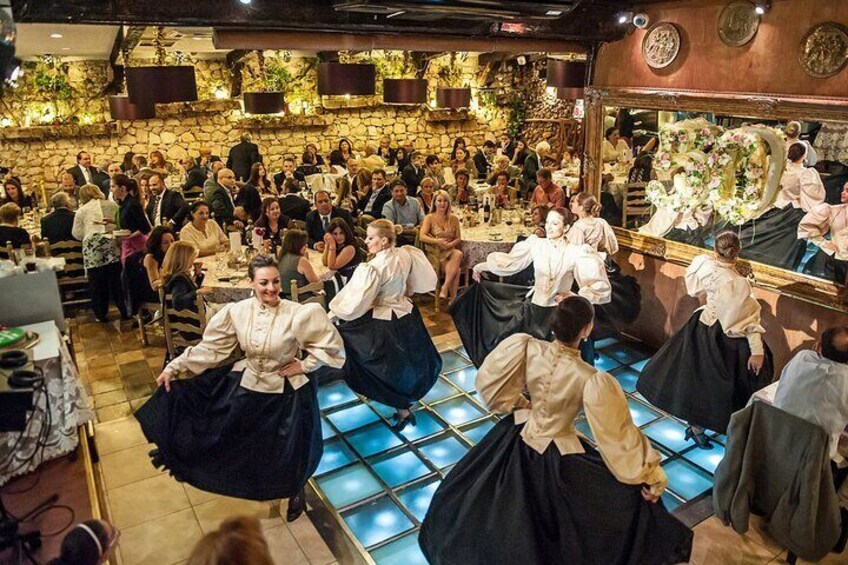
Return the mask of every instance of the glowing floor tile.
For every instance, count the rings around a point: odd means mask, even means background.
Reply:
[[[342,514],[343,519],[361,544],[367,548],[412,528],[414,524],[409,519],[387,495],[377,500],[364,506],[356,508]]]
[[[685,440],[685,426],[670,418],[666,418],[657,422],[645,426],[642,430],[647,436],[673,451],[679,452],[691,447],[695,442]]]
[[[431,408],[436,412],[446,421],[455,426],[459,426],[473,420],[478,419],[485,415],[486,413],[465,398],[460,397],[437,404]]]
[[[441,469],[449,466],[457,462],[464,456],[468,449],[459,439],[452,435],[448,435],[433,442],[419,446],[420,451],[434,464]]]
[[[381,422],[360,428],[350,433],[346,434],[346,438],[357,452],[364,458],[380,453],[403,444],[402,440],[387,426]]]
[[[415,410],[415,414],[417,422],[415,426],[409,425],[400,433],[409,441],[416,441],[431,436],[444,430],[444,424],[437,419],[429,410]]]
[[[466,358],[453,351],[449,351],[441,354],[443,364],[442,367],[442,372],[446,373],[471,365],[471,362]]]
[[[419,521],[423,521],[434,495],[441,481],[437,479],[426,483],[416,485],[409,487],[398,493],[399,498],[408,511],[410,511]]]
[[[323,417],[322,419],[321,417],[322,439],[325,440],[335,436],[336,433]]]
[[[629,406],[631,416],[635,425],[639,427],[662,416],[663,415],[650,408],[646,405],[629,397],[627,401]]]
[[[327,410],[358,399],[357,395],[350,389],[344,381],[336,381],[331,384],[320,386],[318,392],[319,405],[322,410]]]
[[[324,443],[324,452],[318,468],[315,473],[316,476],[335,470],[357,459],[356,455],[343,443],[341,439],[334,439]]]
[[[712,478],[707,474],[699,470],[690,464],[680,459],[676,459],[665,463],[662,467],[666,472],[668,479],[668,488],[678,495],[682,498],[689,500],[699,495],[712,488],[713,484]]]
[[[389,456],[384,456],[370,461],[372,467],[379,477],[392,488],[409,482],[427,475],[432,472],[420,458],[408,448],[398,452],[394,453]]]
[[[340,432],[345,433],[349,431],[379,420],[378,415],[365,404],[360,404],[329,414],[327,417]]]
[[[479,443],[488,432],[495,426],[496,422],[490,419],[485,420],[485,421],[465,427],[461,429],[462,433],[471,441],[475,444]]]
[[[642,372],[646,364],[648,363],[649,359],[644,359],[644,360],[631,364],[630,367],[635,370],[639,372]]]
[[[351,466],[332,472],[315,480],[331,504],[337,509],[347,506],[353,503],[383,491],[383,488],[374,476],[366,468],[362,463],[357,463]]]
[[[672,512],[681,505],[684,503],[666,490],[663,494],[661,498],[664,505],[666,509],[670,512]]]
[[[456,396],[460,394],[459,390],[440,377],[436,381],[434,385],[423,398],[424,402],[431,403]]]
[[[640,375],[639,373],[628,368],[622,368],[618,370],[615,370],[612,374],[618,381],[624,391],[630,393],[635,392],[636,383]]]
[[[599,370],[608,372],[621,366],[621,364],[617,361],[611,357],[601,352],[595,360],[595,367]]]
[[[712,442],[712,449],[706,450],[695,447],[683,453],[683,457],[710,473],[714,474],[717,466],[724,456],[725,452],[725,447],[715,442]]]
[[[377,565],[427,565],[427,561],[421,551],[418,542],[418,534],[415,532],[398,539],[371,552],[371,556],[376,561]]]
[[[477,369],[472,366],[454,372],[448,373],[446,376],[452,383],[456,385],[464,391],[468,392],[472,392],[476,391],[475,385],[475,381],[477,373]]]
[[[594,436],[588,423],[585,419],[581,419],[575,423],[575,427],[581,434],[589,439],[593,442],[595,441]]]
[[[605,338],[607,339],[600,340],[595,342],[595,349],[598,350],[612,346],[620,342],[616,338]]]
[[[620,363],[625,365],[646,359],[648,355],[642,353],[633,348],[623,345],[617,345],[612,347],[605,349],[603,353],[611,357]]]

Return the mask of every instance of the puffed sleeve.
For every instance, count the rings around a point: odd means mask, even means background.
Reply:
[[[574,279],[579,286],[578,295],[587,299],[593,304],[605,304],[611,302],[611,288],[602,257],[590,247],[583,245],[574,259]]]
[[[481,396],[491,411],[500,414],[508,414],[517,409],[528,408],[531,404],[522,393],[526,384],[526,365],[528,344],[534,339],[529,334],[519,333],[511,336],[504,340],[488,355],[479,369],[476,378],[475,385]]]
[[[667,483],[666,475],[660,466],[660,454],[652,448],[650,442],[633,423],[625,395],[617,381],[606,372],[598,372],[584,384],[583,404],[587,420],[596,440],[599,451],[607,467],[619,482],[632,485],[647,484],[653,494],[658,495],[664,491]]]
[[[810,168],[805,168],[800,180],[800,193],[799,198],[801,208],[806,212],[808,212],[818,205],[823,203],[826,195],[826,192],[820,175],[817,170]]]
[[[582,245],[587,243],[586,228],[583,222],[575,222],[569,229],[566,235],[567,242],[577,245]]]
[[[751,287],[747,280],[741,277],[736,277],[718,287],[715,297],[715,308],[717,317],[726,335],[734,337],[746,337],[750,347],[752,355],[761,355],[763,351],[762,338],[761,334],[765,332],[764,328],[760,325],[760,305],[751,294]]]
[[[345,363],[345,354],[343,341],[340,335],[329,319],[321,306],[317,304],[307,304],[298,307],[295,311],[292,324],[299,347],[307,352],[306,356],[301,362],[304,372],[311,372],[325,365],[340,369]]]
[[[230,356],[238,344],[238,340],[232,317],[232,304],[227,304],[208,322],[201,342],[196,345],[187,347],[183,353],[167,365],[166,370],[173,375],[182,372],[186,372],[197,375],[207,369],[215,367]]]
[[[713,258],[708,255],[704,254],[695,257],[687,268],[685,274],[684,278],[688,294],[693,297],[698,297],[706,291],[704,283],[705,279],[712,271],[714,267],[712,263]]]
[[[617,253],[619,246],[616,236],[611,226],[604,219],[601,223],[603,231],[603,238],[599,249],[611,255]]]
[[[407,245],[402,247],[401,250],[407,253],[411,262],[411,268],[407,280],[407,295],[428,293],[434,291],[437,285],[438,279],[437,275],[432,265],[423,251],[419,248]]]
[[[828,243],[824,236],[830,231],[830,213],[831,207],[827,204],[821,204],[814,207],[804,215],[798,226],[797,238],[802,239],[808,239],[821,248],[831,247]]]
[[[508,276],[519,273],[527,267],[533,262],[532,249],[540,240],[537,235],[532,235],[524,240],[515,244],[508,253],[500,252],[493,252],[488,255],[486,261],[478,264],[474,266],[474,272],[488,271],[499,276]]]
[[[369,263],[362,263],[355,270],[350,280],[337,294],[330,303],[329,308],[330,312],[340,319],[349,321],[359,318],[370,310],[378,295],[380,284],[378,272]]]

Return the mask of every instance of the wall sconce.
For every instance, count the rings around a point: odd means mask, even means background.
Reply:
[[[215,88],[214,93],[214,98],[218,100],[222,100],[227,98],[228,97],[228,93],[226,91],[222,86],[219,86]]]
[[[0,121],[0,127],[9,127],[11,124],[11,119],[7,117],[3,117]]]

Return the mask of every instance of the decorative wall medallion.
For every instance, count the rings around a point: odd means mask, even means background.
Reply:
[[[721,40],[727,45],[733,47],[739,47],[749,42],[756,35],[761,18],[756,13],[754,4],[746,0],[737,0],[727,5],[722,11],[718,21],[718,33]]]
[[[679,53],[681,42],[681,37],[679,32],[674,24],[667,22],[659,22],[650,28],[644,37],[642,44],[642,50],[643,56],[648,66],[659,69],[666,67],[672,63]]]
[[[827,78],[840,72],[848,62],[848,29],[836,22],[824,22],[813,27],[805,35],[801,43],[800,63],[804,70],[813,77],[820,78]]]

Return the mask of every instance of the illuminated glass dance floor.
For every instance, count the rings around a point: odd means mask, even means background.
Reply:
[[[417,533],[433,495],[440,482],[465,453],[493,427],[497,419],[484,408],[474,387],[476,370],[461,349],[443,352],[443,373],[431,391],[414,407],[418,424],[399,433],[390,428],[394,409],[361,398],[340,381],[323,384],[319,389],[325,452],[313,481],[316,490],[341,520],[344,528],[378,565],[406,565],[427,564],[417,544]],[[712,474],[724,454],[724,436],[717,436],[712,450],[700,450],[684,439],[685,425],[649,405],[635,390],[635,383],[650,354],[640,344],[609,339],[596,343],[599,355],[596,366],[615,375],[627,395],[633,419],[661,453],[669,482],[663,501],[671,512],[712,488]],[[575,426],[590,441],[592,436],[587,422],[581,416]]]

